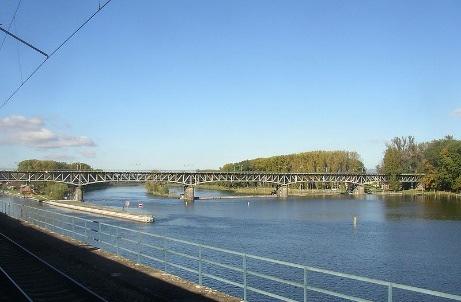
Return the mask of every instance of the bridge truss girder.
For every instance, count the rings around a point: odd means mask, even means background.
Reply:
[[[24,182],[59,182],[77,186],[82,186],[100,183],[137,183],[144,183],[150,181],[172,183],[188,186],[195,186],[201,184],[221,182],[237,183],[242,182],[269,183],[280,186],[301,183],[349,183],[359,185],[363,185],[369,183],[385,183],[389,181],[388,176],[384,174],[327,173],[277,173],[255,172],[170,172],[166,171],[158,172],[130,171],[34,171],[27,172],[11,171],[0,171],[0,182],[13,182],[17,181]],[[419,183],[424,174],[402,174],[397,176],[398,182],[405,183]]]

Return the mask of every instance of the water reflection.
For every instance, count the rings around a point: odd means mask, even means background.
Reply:
[[[415,195],[417,196],[390,196],[380,197],[379,199],[383,200],[386,206],[386,217],[391,220],[394,219],[403,219],[407,218],[420,219],[443,220],[461,220],[461,199],[457,198],[442,196],[433,197],[433,196]]]

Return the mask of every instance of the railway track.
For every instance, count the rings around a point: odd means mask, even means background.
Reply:
[[[68,302],[75,301],[96,301],[100,302],[106,300],[95,293],[63,272],[51,265],[5,235],[0,232],[0,302],[5,301],[64,301]]]

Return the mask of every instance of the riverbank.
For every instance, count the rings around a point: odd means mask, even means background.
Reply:
[[[19,193],[9,190],[11,191],[3,191],[0,193],[10,196],[18,198],[30,200],[43,203],[52,206],[77,211],[108,217],[138,222],[149,223],[153,223],[155,219],[153,215],[149,214],[135,213],[131,213],[124,210],[119,210],[111,207],[107,207],[90,203],[91,202],[82,202],[66,200],[51,200],[47,199],[42,196],[34,195],[23,195]]]
[[[225,186],[208,184],[196,186],[199,188],[210,190],[222,191],[236,194],[241,195],[256,195],[265,196],[275,195],[274,188],[272,187],[244,187],[230,188]],[[322,190],[316,189],[302,190],[293,188],[289,188],[289,196],[304,196],[327,195],[337,195],[346,193],[339,190]]]
[[[55,267],[69,275],[74,279],[86,286],[107,300],[116,302],[127,301],[177,301],[206,302],[216,301],[225,302],[236,302],[241,300],[172,275],[145,265],[139,265],[130,260],[90,246],[66,236],[61,235],[22,221],[13,219],[1,213],[0,226],[1,232],[16,241]]]
[[[19,191],[15,190],[0,190],[0,193],[6,195],[18,198],[27,199],[40,202],[45,200],[49,200],[49,198],[47,196],[39,194],[21,194]]]
[[[442,191],[424,191],[413,189],[409,190],[397,191],[378,191],[372,192],[369,194],[380,195],[388,195],[393,196],[391,195],[402,196],[425,196],[437,198],[440,197],[461,199],[461,194],[459,193],[450,192]]]

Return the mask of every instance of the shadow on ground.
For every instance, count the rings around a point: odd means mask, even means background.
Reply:
[[[109,301],[216,301],[238,301],[240,300],[220,293],[212,293],[189,282],[165,276],[159,271],[143,266],[135,266],[129,262],[125,263],[111,254],[95,250],[93,247],[77,244],[76,242],[55,234],[48,233],[24,222],[13,219],[0,213],[0,231],[48,262],[65,272]]]

